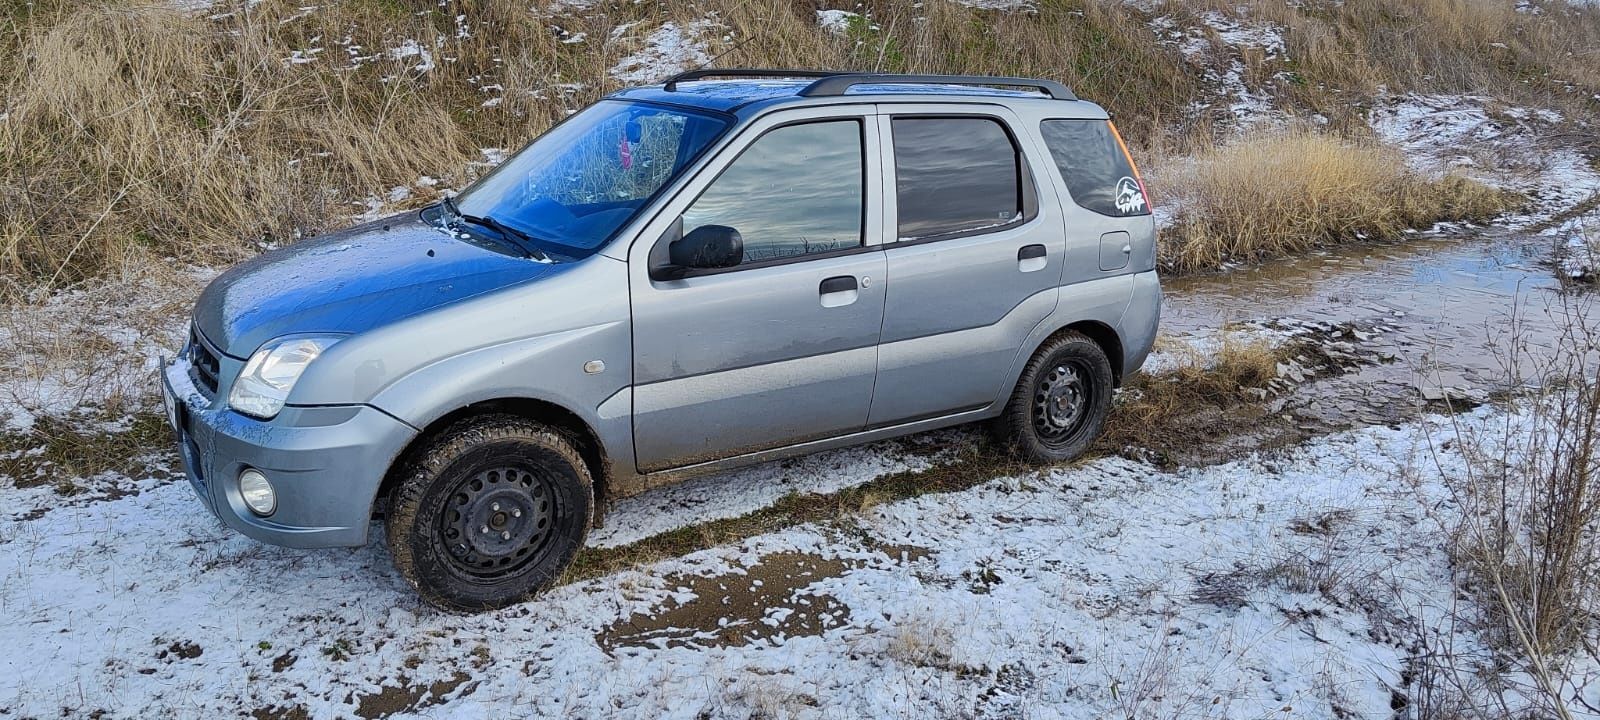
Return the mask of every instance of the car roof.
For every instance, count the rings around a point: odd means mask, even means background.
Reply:
[[[748,109],[766,109],[772,106],[849,102],[894,101],[905,102],[912,99],[929,102],[971,103],[975,102],[1028,103],[1066,103],[1078,106],[1080,112],[1092,108],[1103,117],[1103,111],[1093,104],[1079,100],[1062,86],[1056,85],[1057,92],[1068,92],[1068,99],[1055,99],[1038,91],[980,85],[940,82],[944,78],[959,79],[952,76],[885,76],[863,75],[858,78],[842,75],[835,77],[853,80],[836,93],[821,95],[804,94],[818,81],[816,77],[713,80],[686,80],[670,79],[663,84],[625,89],[607,96],[614,99],[648,101],[688,106],[729,113],[740,113]],[[895,79],[889,82],[872,82],[879,77]]]

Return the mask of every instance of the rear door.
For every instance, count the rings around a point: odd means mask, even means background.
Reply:
[[[886,256],[889,285],[879,357],[879,370],[869,425],[887,425],[986,407],[1002,394],[1005,377],[1027,335],[1055,306],[1065,247],[1061,217],[1055,203],[1040,203],[1036,179],[1047,169],[1028,133],[1018,131],[1016,116],[999,106],[976,106],[953,113],[948,107],[882,106],[878,126],[885,139]]]
[[[756,120],[667,207],[663,222],[678,223],[653,242],[636,242],[629,256],[634,335],[634,428],[637,465],[647,473],[861,430],[868,420],[884,301],[884,260],[879,249],[877,131],[870,106],[801,109]],[[732,227],[744,238],[744,261],[736,267],[695,271],[680,279],[650,278],[651,251],[661,257],[667,242],[704,224]]]

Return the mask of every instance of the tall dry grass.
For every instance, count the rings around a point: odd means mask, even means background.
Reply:
[[[949,0],[910,3],[876,0],[857,3],[726,0],[602,1],[583,6],[516,0],[347,0],[309,5],[298,0],[223,0],[207,10],[187,13],[159,0],[38,0],[0,4],[0,244],[1,294],[95,277],[151,259],[212,262],[343,225],[370,198],[429,175],[457,187],[471,176],[481,148],[513,148],[619,84],[608,71],[667,23],[692,32],[713,64],[1029,75],[1064,81],[1112,111],[1135,147],[1186,151],[1210,142],[1209,113],[1198,111],[1216,90],[1213,69],[1192,64],[1149,26],[1150,15],[1116,0],[1041,0],[1022,13],[974,9]],[[1364,100],[1382,88],[1540,95],[1576,108],[1599,89],[1600,11],[1544,2],[1538,14],[1515,12],[1498,0],[1300,2],[1191,0],[1154,10],[1186,19],[1206,9],[1285,27],[1289,59],[1249,56],[1246,83],[1290,111],[1359,119]],[[862,14],[838,33],[818,26],[815,12],[821,7],[842,7]],[[397,53],[409,43],[429,55]]]
[[[1173,228],[1163,233],[1160,260],[1164,268],[1178,273],[1213,269],[1229,264],[1303,252],[1316,246],[1362,239],[1393,238],[1405,230],[1444,220],[1483,219],[1507,208],[1513,199],[1477,182],[1459,177],[1430,178],[1409,170],[1398,152],[1377,145],[1302,131],[1253,139],[1201,152],[1189,161],[1163,170],[1158,179],[1179,211]]]
[[[598,3],[587,9],[545,10],[512,0],[481,0],[442,5],[432,0],[353,0],[310,7],[298,1],[224,2],[196,14],[149,1],[8,3],[0,13],[0,87],[4,92],[0,133],[0,267],[18,286],[60,286],[151,258],[211,262],[236,256],[256,243],[282,242],[343,225],[364,200],[429,175],[459,186],[484,148],[515,148],[570,112],[620,85],[608,71],[667,23],[693,31],[719,65],[822,67],[922,72],[992,72],[1056,77],[1135,117],[1125,127],[1138,138],[1166,121],[1199,90],[1195,79],[1176,69],[1138,21],[1107,0],[1047,4],[1034,14],[1001,14],[940,1],[923,7],[884,1],[858,8],[871,16],[838,34],[819,27],[812,3],[701,2]],[[428,54],[401,52],[410,43]]]

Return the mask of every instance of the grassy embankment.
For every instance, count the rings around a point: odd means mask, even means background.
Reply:
[[[542,16],[520,2],[485,0],[444,8],[425,0],[356,0],[301,10],[302,3],[268,0],[247,10],[226,1],[198,14],[140,2],[9,2],[0,13],[0,114],[0,260],[6,293],[138,271],[150,261],[216,263],[246,255],[261,242],[282,242],[343,226],[362,200],[432,175],[458,187],[480,159],[479,147],[516,147],[565,114],[615,88],[608,69],[648,45],[649,35],[667,21],[704,39],[707,53],[723,66],[785,66],[1032,75],[1063,80],[1113,111],[1147,166],[1210,146],[1232,119],[1210,100],[1207,67],[1159,40],[1139,11],[1105,0],[1043,1],[1033,13],[973,10],[951,2],[863,4],[866,16],[837,33],[819,27],[811,3],[678,2],[604,4]],[[1175,181],[1200,214],[1167,235],[1171,270],[1212,268],[1221,259],[1253,259],[1442,218],[1486,212],[1493,204],[1468,184],[1413,179],[1379,150],[1360,147],[1363,103],[1378,91],[1486,92],[1566,108],[1600,89],[1591,49],[1600,45],[1600,14],[1552,3],[1536,16],[1487,0],[1437,0],[1402,4],[1363,0],[1328,6],[1257,0],[1249,13],[1283,28],[1287,60],[1215,45],[1216,63],[1244,62],[1246,84],[1292,112],[1330,117],[1328,128],[1240,150],[1202,151],[1194,176]],[[1238,177],[1276,178],[1292,169],[1297,179],[1258,203],[1234,184]],[[1238,13],[1232,4],[1197,3],[1168,11],[1188,25],[1203,12]],[[1306,149],[1321,158],[1351,155],[1350,162],[1300,165]],[[1369,191],[1343,198],[1350,182],[1366,182]],[[1392,208],[1393,186],[1416,189]],[[427,202],[432,192],[419,184],[414,203]],[[401,52],[412,41],[428,55]],[[1355,176],[1349,166],[1377,160]]]

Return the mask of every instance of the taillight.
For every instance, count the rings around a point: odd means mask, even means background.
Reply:
[[[1146,209],[1153,213],[1153,208],[1147,188],[1126,144],[1113,122],[1107,120],[1108,124],[1115,139],[1124,157],[1132,170],[1134,178],[1138,185],[1140,193],[1144,200]]]

